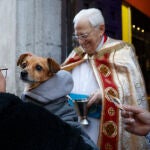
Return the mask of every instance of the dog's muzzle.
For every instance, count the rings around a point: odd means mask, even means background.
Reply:
[[[28,78],[28,72],[26,70],[22,70],[24,71],[21,71],[20,76],[21,79],[23,80],[27,80]]]
[[[26,78],[28,76],[28,72],[24,70],[22,71],[21,72],[21,76],[22,78]]]
[[[22,70],[20,73],[20,79],[25,82],[30,83],[31,83],[38,82],[36,81],[31,78],[26,70]]]

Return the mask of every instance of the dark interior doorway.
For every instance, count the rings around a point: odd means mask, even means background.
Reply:
[[[135,47],[137,56],[138,56],[139,63],[143,74],[146,86],[146,89],[149,96],[150,96],[150,25],[150,21],[149,17],[146,16],[137,10],[138,9],[133,8],[131,9],[132,13],[132,42]]]

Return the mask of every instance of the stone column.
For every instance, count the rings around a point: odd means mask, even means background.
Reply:
[[[61,0],[54,0],[56,1],[50,0],[0,0],[0,30],[1,39],[0,42],[0,64],[6,64],[9,68],[7,80],[7,91],[15,93],[20,96],[24,88],[24,84],[20,81],[19,76],[19,70],[16,66],[16,61],[20,54],[27,52],[31,52],[38,55],[47,57],[51,57],[55,59],[59,62],[61,61]]]

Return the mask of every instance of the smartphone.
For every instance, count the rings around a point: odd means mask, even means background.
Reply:
[[[0,70],[8,70],[8,68],[0,68]]]

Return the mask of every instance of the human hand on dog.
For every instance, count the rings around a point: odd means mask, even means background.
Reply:
[[[95,92],[90,95],[89,100],[87,106],[89,108],[94,104],[100,104],[102,99],[101,93],[99,89],[95,91]]]
[[[6,82],[5,78],[2,73],[0,69],[0,92],[6,92]]]

